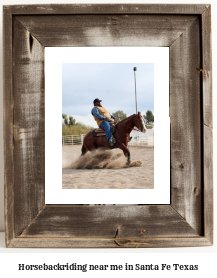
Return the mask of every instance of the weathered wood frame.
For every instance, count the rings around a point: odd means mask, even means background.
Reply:
[[[5,203],[6,247],[153,247],[198,246],[213,245],[213,187],[212,173],[213,169],[212,150],[212,102],[211,29],[211,5],[165,5],[133,4],[97,4],[89,5],[82,4],[78,5],[34,5],[4,6],[4,134],[5,168]],[[165,205],[93,206],[81,205],[45,205],[44,199],[45,179],[45,163],[44,92],[44,50],[45,46],[153,46],[170,47],[170,107],[171,129],[171,205]]]

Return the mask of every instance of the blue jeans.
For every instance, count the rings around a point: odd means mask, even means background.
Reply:
[[[104,129],[106,133],[106,137],[109,142],[110,142],[111,136],[111,129],[110,122],[106,121],[103,121],[100,125],[100,127]]]

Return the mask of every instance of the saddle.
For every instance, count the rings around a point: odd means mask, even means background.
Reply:
[[[94,128],[93,135],[95,137],[102,136],[106,136],[106,134],[104,130],[105,129],[100,128],[96,128],[95,130]],[[113,136],[116,130],[116,124],[113,124],[111,127],[111,133]]]

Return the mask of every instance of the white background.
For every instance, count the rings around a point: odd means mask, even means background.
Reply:
[[[90,258],[96,262],[103,259],[108,263],[116,262],[116,264],[121,264],[123,259],[130,261],[137,260],[146,263],[152,262],[153,263],[165,263],[169,264],[186,262],[190,264],[198,263],[200,267],[198,272],[176,272],[176,277],[216,277],[216,266],[217,246],[216,242],[213,247],[184,248],[128,249],[18,249],[6,249],[4,242],[4,233],[0,233],[0,271],[3,278],[12,274],[16,277],[30,277],[30,272],[18,273],[17,268],[17,263],[25,263],[30,262],[32,263],[51,261],[55,264],[57,260],[61,262],[77,261],[85,263],[87,259],[89,264]],[[214,142],[216,141],[217,104],[216,95],[216,89],[217,83],[216,79],[217,47],[217,41],[216,37],[217,31],[217,3],[215,0],[177,1],[162,0],[152,1],[154,0],[143,1],[137,0],[136,3],[149,3],[170,4],[174,3],[177,4],[182,3],[191,4],[212,4],[212,31],[213,35],[212,39],[213,59],[213,104]],[[4,231],[4,184],[3,149],[3,135],[0,138],[0,187],[0,209],[1,213],[0,218],[0,231]],[[50,3],[51,1],[40,1],[20,0],[14,1],[10,0],[4,1],[0,0],[1,5],[22,4],[41,4]],[[106,2],[93,0],[88,0],[82,1],[64,0],[64,3],[132,3],[132,1],[112,1],[106,0]],[[53,276],[72,277],[72,274],[59,273],[55,274],[53,273],[44,275],[37,273],[31,273],[31,278],[36,276],[47,277]],[[214,195],[216,200],[216,189],[217,184],[216,179],[216,146],[214,143]],[[140,274],[132,273],[138,277],[156,277],[156,273],[145,272]],[[1,85],[0,90],[0,111],[3,111],[3,90]],[[161,272],[159,277],[174,277],[174,272]],[[217,211],[215,205],[215,222],[214,231],[216,240],[217,220]],[[0,129],[0,134],[3,134],[3,114],[1,112]],[[0,84],[2,84],[2,62],[0,68]],[[2,58],[2,41],[0,44],[1,60]],[[61,3],[57,0],[52,0],[53,3]],[[0,14],[0,22],[2,22],[2,14]],[[107,275],[112,276],[109,271]],[[0,31],[2,35],[2,27]],[[97,275],[94,272],[94,277]],[[54,253],[53,255],[47,253]]]
[[[154,48],[142,47],[81,47],[46,47],[45,50],[45,150],[45,203],[48,204],[170,204],[170,130],[169,107],[169,47],[158,47]],[[62,63],[154,63],[154,105],[155,109],[154,146],[154,189],[131,189],[127,190],[119,189],[87,189],[62,189],[62,120],[61,116],[62,112]],[[53,158],[53,150],[55,150],[55,161]],[[52,114],[52,121],[49,120]],[[53,130],[56,132],[54,137]],[[162,184],[162,176],[164,181]]]

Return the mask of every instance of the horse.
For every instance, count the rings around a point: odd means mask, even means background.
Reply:
[[[81,156],[85,155],[88,151],[92,151],[98,148],[112,149],[116,147],[121,149],[126,157],[127,157],[127,163],[125,164],[129,165],[131,162],[130,152],[127,146],[128,146],[128,142],[130,141],[130,134],[132,130],[136,127],[142,132],[144,133],[146,132],[146,128],[143,117],[142,116],[140,112],[137,113],[139,114],[134,114],[117,123],[116,125],[116,129],[114,135],[114,136],[116,140],[116,144],[113,146],[110,145],[105,135],[96,137],[93,136],[94,130],[89,131],[85,136],[83,140],[83,143],[81,151]]]

